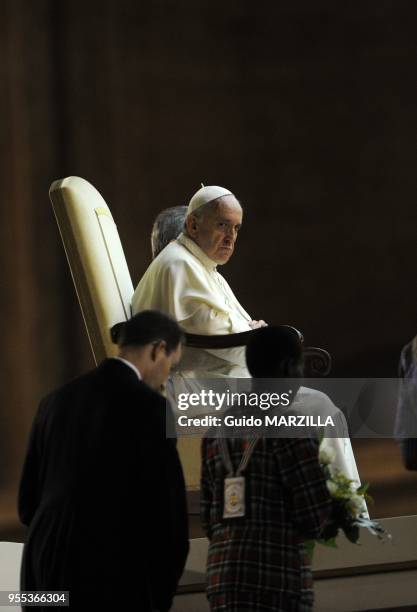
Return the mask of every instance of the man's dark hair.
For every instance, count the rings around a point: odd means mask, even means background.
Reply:
[[[248,369],[252,377],[257,378],[267,378],[290,377],[294,375],[290,370],[290,366],[294,372],[295,368],[302,365],[302,342],[297,330],[289,326],[268,326],[255,330],[246,348],[246,360]]]
[[[117,343],[120,348],[130,346],[140,347],[160,341],[165,341],[167,355],[178,347],[179,343],[184,341],[184,335],[176,321],[167,315],[157,310],[145,310],[135,315],[130,319],[124,322],[118,323],[111,328],[110,332],[113,343]]]
[[[165,209],[159,213],[154,222],[151,234],[151,245],[153,259],[173,240],[176,239],[183,230],[187,211],[187,206],[176,206]]]

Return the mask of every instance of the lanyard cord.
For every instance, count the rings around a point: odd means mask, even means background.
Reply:
[[[259,438],[254,438],[250,439],[249,444],[245,450],[239,465],[236,471],[235,475],[229,451],[227,440],[226,438],[219,438],[219,448],[222,459],[227,471],[227,477],[239,476],[246,468],[252,455]]]

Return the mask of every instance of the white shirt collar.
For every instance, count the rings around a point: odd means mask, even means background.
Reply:
[[[121,357],[117,356],[113,358],[123,362],[135,372],[139,380],[143,380],[142,379],[140,372],[136,366],[134,364],[127,360]]]
[[[204,252],[191,238],[187,236],[182,232],[177,238],[177,242],[186,248],[208,269],[212,271],[216,270],[217,263],[210,259]]]

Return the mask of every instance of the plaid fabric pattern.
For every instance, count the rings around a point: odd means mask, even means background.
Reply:
[[[310,604],[304,604],[274,593],[255,594],[250,592],[243,592],[239,593],[227,593],[220,595],[216,595],[209,598],[211,612],[311,612],[312,609]]]
[[[293,599],[311,607],[313,599],[312,575],[301,538],[317,538],[331,511],[331,503],[324,476],[318,462],[318,441],[310,439],[260,439],[257,445],[244,475],[246,479],[246,517],[223,520],[223,493],[225,470],[219,451],[218,439],[205,437],[202,445],[201,517],[203,526],[210,541],[208,557],[207,576],[208,582],[207,593],[208,597],[244,591],[251,593],[271,593]],[[234,469],[238,466],[247,441],[242,439],[227,440]]]

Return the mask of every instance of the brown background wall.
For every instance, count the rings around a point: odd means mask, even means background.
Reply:
[[[104,195],[117,221],[134,283],[139,279],[150,260],[149,233],[153,217],[164,207],[186,203],[200,183],[224,185],[234,190],[245,206],[245,223],[233,261],[222,270],[248,311],[271,322],[288,322],[303,330],[308,343],[327,347],[334,357],[336,375],[395,375],[399,349],[417,332],[415,261],[417,164],[417,61],[415,31],[417,12],[415,0],[364,0],[352,3],[336,0],[260,0],[256,3],[243,0],[159,0],[142,4],[134,0],[0,0],[0,204],[3,222],[0,228],[2,333],[0,405],[0,482],[5,516],[13,516],[14,495],[29,426],[40,395],[92,366],[88,343],[47,195],[51,180],[75,173],[91,181]],[[374,456],[361,445],[360,456],[365,476],[373,480]],[[397,450],[391,445],[392,459],[400,471]]]

